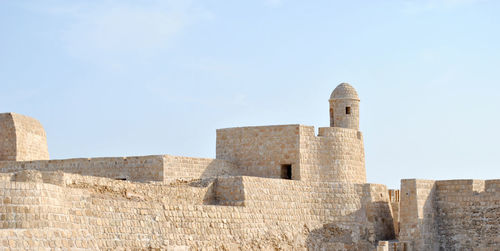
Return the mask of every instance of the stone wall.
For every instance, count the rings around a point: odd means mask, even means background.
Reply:
[[[439,250],[438,248],[437,231],[435,223],[436,220],[434,207],[435,181],[427,180],[405,179],[401,181],[400,222],[400,226],[399,239],[402,241],[409,241],[416,250]]]
[[[243,179],[241,176],[237,177],[229,177],[219,177],[214,181],[213,188],[213,201],[212,199],[214,205],[237,206],[244,206],[247,199],[245,195],[245,189]]]
[[[238,175],[240,172],[236,165],[224,160],[217,159],[184,157],[167,155],[163,155],[163,160],[164,170],[163,175],[166,180],[171,179],[185,178],[186,179],[207,178],[225,175]]]
[[[308,182],[250,177],[219,177],[220,185],[213,187],[215,181],[210,179],[149,184],[115,180],[57,172],[41,173],[42,177],[60,176],[60,179],[45,178],[41,180],[59,180],[58,185],[36,182],[0,181],[4,199],[0,205],[0,226],[7,226],[0,236],[8,236],[0,246],[26,249],[41,248],[101,249],[185,249],[189,247],[193,250],[252,250],[273,249],[296,250],[314,249],[339,250],[371,250],[379,240],[388,234],[379,232],[381,222],[375,219],[387,217],[389,207],[386,187],[381,185],[361,185],[342,183]],[[40,177],[34,174],[24,175],[12,174],[11,179],[30,177]],[[244,201],[243,205],[231,206],[223,201]],[[227,197],[231,192],[230,187],[241,189],[232,197]],[[218,197],[221,204],[213,203],[213,197]]]
[[[361,132],[350,129],[334,127],[319,128],[319,135],[315,136],[314,131],[314,127],[305,126],[301,126],[300,135],[300,163],[301,177],[306,180],[331,181],[361,183],[366,183],[365,157],[363,139]]]
[[[223,159],[233,163],[237,166],[239,174],[243,175],[276,178],[280,178],[281,165],[286,164],[292,164],[292,179],[308,181],[343,182],[366,183],[366,176],[363,140],[361,132],[350,129],[333,127],[319,128],[319,136],[315,135],[314,127],[298,125],[250,127],[223,129],[217,130],[217,159]]]
[[[237,128],[217,129],[216,159],[226,160],[235,164],[239,169],[242,175],[275,178],[281,178],[281,165],[286,164],[292,165],[292,179],[300,180],[300,172],[298,168],[299,160],[299,135],[300,125],[282,125],[278,126],[243,127]]]
[[[448,181],[436,181],[436,209],[438,234],[440,242],[440,248],[446,249],[463,250],[472,250],[481,248],[484,250],[493,250],[500,247],[500,180],[452,180]]]
[[[400,211],[400,190],[396,190],[390,189],[388,190],[389,194],[389,198],[392,211],[394,226],[395,233],[397,239],[399,236],[399,225],[400,219],[399,221],[400,215],[399,217]]]
[[[498,234],[500,230],[500,180],[489,180],[485,181],[475,180],[450,180],[446,181],[414,180],[402,180],[401,187],[400,222],[400,240],[410,242],[416,250],[492,250],[500,245],[500,239]]]
[[[36,160],[45,160],[49,159],[48,149],[45,131],[39,121],[35,119],[22,115],[13,113],[2,113],[0,116],[0,161],[5,160],[19,161]]]
[[[150,155],[152,156],[128,157],[118,157],[79,159],[52,160],[30,161],[0,161],[0,173],[18,172],[24,170],[55,171],[62,171],[68,173],[72,173],[91,176],[104,177],[116,179],[145,182],[152,181],[168,181],[178,179],[193,179],[215,177],[222,175],[234,175],[238,174],[238,169],[232,164],[226,161],[213,159],[201,158],[194,158],[165,155]]]
[[[62,187],[56,186],[50,184],[40,183],[12,182],[0,182],[0,188],[2,200],[0,204],[1,211],[0,215],[1,223],[0,228],[66,228],[70,225],[69,210],[76,210],[71,208],[72,204],[67,201]],[[74,191],[77,193],[82,191]]]
[[[62,171],[68,173],[73,173],[101,177],[106,177],[116,179],[139,181],[163,181],[163,155],[151,155],[153,156],[129,157],[87,158],[56,160],[26,161],[0,161],[0,173],[16,172],[24,170],[55,171]]]
[[[385,185],[373,184],[363,184],[365,205],[366,209],[366,214],[369,224],[372,224],[374,228],[375,234],[377,240],[390,240],[395,239],[395,235],[394,222],[393,220],[394,216],[392,209],[388,191]]]

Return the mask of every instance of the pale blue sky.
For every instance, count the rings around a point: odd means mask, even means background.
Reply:
[[[357,89],[361,99],[361,129],[364,133],[368,181],[398,187],[401,178],[451,179],[456,178],[499,179],[500,105],[500,1],[456,0],[360,1],[299,1],[277,0],[235,1],[16,1],[0,0],[0,112],[16,112],[34,117],[41,121],[47,132],[51,158],[168,154],[205,157],[215,157],[215,129],[220,128],[252,125],[297,124],[328,126],[328,97],[339,82],[349,82]]]

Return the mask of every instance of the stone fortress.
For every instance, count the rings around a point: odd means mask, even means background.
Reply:
[[[50,160],[44,129],[38,120],[14,113],[0,113],[0,249],[123,250],[399,250],[500,250],[500,180],[454,180],[442,181],[407,179],[401,181],[401,190],[388,190],[385,185],[366,183],[366,178],[363,136],[359,129],[359,98],[354,88],[343,82],[332,93],[329,100],[330,127],[319,128],[317,136],[313,126],[287,125],[217,129],[216,159],[197,158],[163,155],[132,157]]]

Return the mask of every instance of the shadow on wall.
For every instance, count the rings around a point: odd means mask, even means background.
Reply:
[[[380,190],[380,186],[369,184],[365,184],[363,187],[363,192],[365,195],[362,201],[366,219],[367,223],[373,226],[374,236],[375,234],[375,240],[390,240],[395,239],[394,223],[391,205],[389,200],[384,200],[386,199],[387,191],[386,189]]]
[[[235,165],[225,160],[213,159],[204,169],[201,174],[199,178],[204,179],[209,178],[213,178],[221,176],[233,176],[242,175],[242,173],[240,169]]]
[[[366,214],[368,222],[374,226],[375,235],[377,240],[391,240],[395,239],[395,234],[393,217],[391,211],[390,204],[386,202],[371,202],[366,205]]]
[[[216,197],[216,192],[215,190],[217,178],[209,178],[207,179],[202,179],[191,181],[188,185],[192,187],[203,188],[207,188],[203,200],[203,204],[206,205],[218,205],[218,201]]]
[[[418,219],[418,223],[421,228],[421,242],[425,249],[430,250],[442,250],[437,246],[439,245],[437,224],[435,224],[436,216],[436,206],[434,202],[436,189],[436,185],[434,184],[431,190],[429,196],[425,200],[423,208],[424,219]]]
[[[309,232],[306,242],[307,250],[371,250],[375,247],[375,244],[369,241],[370,237],[370,232],[369,228],[360,224],[354,224],[347,222],[344,223],[338,222],[336,223],[332,223],[324,224],[322,228],[315,229]]]
[[[245,196],[244,191],[244,187],[242,177],[234,176],[227,176],[223,177],[205,179],[201,179],[190,182],[188,186],[197,187],[208,187],[203,200],[203,205],[211,205],[234,206],[244,206]]]
[[[389,203],[375,202],[368,202],[363,208],[343,217],[335,222],[328,223],[319,228],[309,231],[306,243],[307,250],[373,250],[380,240],[392,240],[395,235]]]
[[[434,181],[424,180],[401,180],[400,229],[399,240],[410,243],[414,250],[439,250],[436,227],[434,223],[435,217],[435,210],[434,199],[436,188]]]

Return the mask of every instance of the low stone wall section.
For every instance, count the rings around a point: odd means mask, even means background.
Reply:
[[[387,212],[383,208],[389,209],[386,186],[378,185],[360,185],[344,183],[308,182],[250,177],[219,177],[221,184],[225,183],[228,188],[217,191],[217,182],[212,179],[179,180],[168,183],[139,183],[71,174],[52,173],[42,173],[42,181],[51,181],[59,185],[45,183],[2,181],[2,192],[12,201],[2,204],[1,211],[5,217],[0,219],[1,226],[16,227],[16,231],[31,219],[46,219],[53,223],[47,226],[43,224],[24,225],[27,229],[21,234],[11,231],[13,244],[8,240],[6,244],[29,249],[38,245],[55,245],[54,248],[63,248],[68,238],[50,238],[42,244],[30,244],[39,239],[23,235],[26,233],[38,233],[38,229],[54,229],[55,233],[70,231],[75,239],[86,243],[72,242],[71,247],[86,249],[167,249],[189,247],[193,250],[258,250],[267,249],[302,250],[308,249],[367,250],[373,248],[378,240],[385,237],[378,233],[376,217],[386,217]],[[225,200],[240,201],[244,195],[244,205],[232,206],[214,203],[217,196]],[[39,180],[37,175],[13,175],[11,179],[30,177]],[[229,190],[234,184],[239,184],[240,190]],[[385,203],[387,207],[379,207],[372,203]],[[45,212],[54,212],[52,216],[45,217]],[[220,196],[232,192],[234,197]],[[17,214],[9,216],[10,211]]]
[[[0,161],[0,173],[18,172],[24,170],[36,170],[45,172],[50,171],[62,171],[66,173],[73,173],[77,174],[118,179],[138,181],[163,181],[163,156],[159,155],[151,156],[129,157],[100,158],[52,160],[30,161]]]
[[[227,175],[238,175],[239,173],[237,166],[227,161],[219,159],[201,158],[184,157],[167,155],[163,155],[163,177],[167,180],[183,178],[184,179],[200,179],[209,178]]]
[[[215,177],[223,175],[236,175],[239,173],[237,168],[228,161],[222,160],[203,158],[195,158],[165,155],[153,155],[151,156],[123,157],[76,159],[28,161],[0,161],[0,173],[12,173],[27,170],[37,170],[43,172],[58,171],[89,176],[103,177],[120,180],[125,180],[143,182],[169,182],[178,179],[195,179]]]

